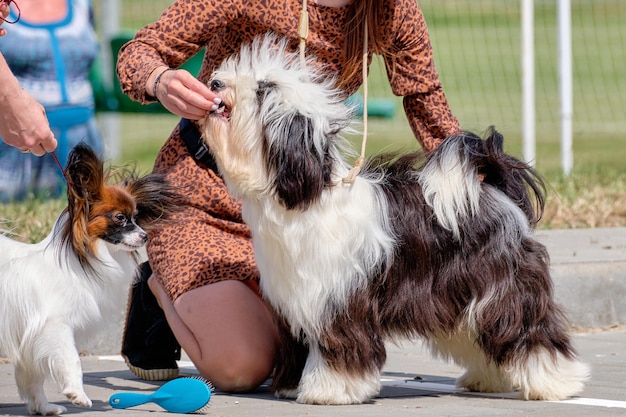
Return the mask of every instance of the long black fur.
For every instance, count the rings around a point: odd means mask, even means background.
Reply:
[[[386,359],[384,341],[397,336],[430,338],[455,334],[466,319],[471,302],[483,299],[491,293],[499,294],[476,318],[476,342],[494,364],[506,367],[514,362],[523,362],[539,347],[546,348],[554,358],[557,352],[572,360],[576,358],[567,330],[567,320],[561,308],[555,303],[549,269],[549,256],[545,247],[533,238],[519,234],[519,242],[508,242],[502,235],[517,235],[515,222],[488,196],[501,191],[518,206],[526,217],[530,228],[535,226],[544,208],[544,184],[539,174],[529,166],[504,152],[502,135],[491,127],[485,140],[470,132],[450,138],[436,151],[426,156],[421,152],[403,155],[389,154],[376,156],[367,161],[362,176],[383,177],[379,190],[388,208],[396,244],[393,261],[370,272],[372,284],[353,293],[344,312],[329,311],[331,325],[323,334],[319,346],[326,363],[338,372],[355,375],[381,369]],[[439,224],[433,210],[427,203],[416,179],[425,164],[440,164],[449,146],[454,148],[471,169],[468,174],[482,180],[479,218],[469,218],[459,225],[460,239]],[[282,326],[282,350],[272,388],[277,391],[294,389],[305,364],[308,340],[305,334],[295,339],[284,322]],[[287,193],[293,200],[282,198],[287,208],[303,208],[319,198],[321,186],[313,194]],[[283,190],[297,189],[296,183],[304,184],[299,177],[286,176],[285,180],[295,182]],[[323,158],[317,159],[321,170]]]

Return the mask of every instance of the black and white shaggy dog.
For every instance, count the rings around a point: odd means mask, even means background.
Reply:
[[[457,385],[472,391],[503,392],[518,390],[521,399],[558,400],[581,392],[589,368],[580,362],[568,336],[568,323],[562,310],[554,302],[547,249],[533,238],[533,229],[543,207],[543,186],[533,170],[502,151],[502,136],[492,129],[485,140],[469,133],[447,138],[436,151],[424,158],[416,154],[377,157],[368,161],[353,183],[342,182],[351,167],[344,161],[341,134],[349,126],[352,114],[341,94],[311,63],[301,64],[296,53],[289,52],[285,41],[266,35],[225,61],[215,72],[209,86],[223,99],[223,106],[204,120],[203,135],[214,155],[227,187],[243,201],[243,214],[252,231],[263,294],[279,319],[282,345],[273,384],[276,394],[310,404],[350,404],[366,402],[380,391],[380,373],[386,359],[385,341],[403,338],[423,338],[435,356],[450,360],[467,369]]]

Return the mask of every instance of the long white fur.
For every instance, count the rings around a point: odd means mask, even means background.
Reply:
[[[380,390],[380,372],[374,371],[359,377],[343,374],[328,367],[320,353],[316,347],[312,347],[305,366],[297,397],[298,402],[311,404],[334,405],[347,405],[355,403],[355,399],[370,398],[376,395]]]
[[[303,111],[306,116],[315,119],[314,137],[308,138],[321,153],[325,138],[320,134],[330,129],[329,121],[340,119],[351,120],[351,111],[338,96],[339,92],[332,88],[332,80],[321,80],[325,88],[311,81],[312,73],[298,60],[284,60],[285,45],[277,43],[272,37],[265,37],[261,43],[241,54],[239,60],[229,59],[222,64],[213,77],[232,82],[237,91],[237,98],[229,124],[243,135],[210,144],[217,156],[221,153],[217,148],[224,147],[241,152],[228,159],[218,159],[222,174],[234,193],[245,200],[243,216],[247,224],[254,225],[255,233],[254,245],[257,262],[261,275],[271,274],[275,282],[269,287],[260,282],[265,296],[287,316],[293,319],[291,325],[295,335],[303,328],[307,333],[320,335],[329,306],[339,311],[354,288],[364,285],[372,266],[391,256],[394,240],[384,226],[387,218],[385,206],[380,204],[372,190],[372,184],[359,177],[353,185],[337,186],[323,196],[320,202],[304,212],[288,212],[276,200],[256,198],[257,193],[270,193],[274,178],[270,178],[260,151],[262,134],[259,130],[258,120],[239,116],[247,112],[237,112],[237,108],[256,105],[256,96],[249,86],[255,86],[260,79],[274,80],[277,72],[281,73],[280,86],[286,107],[292,107],[293,102],[308,102]],[[280,116],[287,110],[274,101],[274,106],[260,109],[260,113],[266,115],[276,113]],[[333,175],[338,184],[348,171],[348,167],[339,163]],[[292,303],[295,293],[307,303]],[[316,253],[314,260],[305,255],[312,252]],[[274,140],[281,140],[285,137],[277,134]],[[315,235],[310,235],[310,230],[315,230]],[[273,269],[280,264],[280,271]]]
[[[83,390],[80,360],[76,344],[102,330],[110,322],[109,318],[118,315],[126,302],[128,288],[134,276],[137,263],[129,252],[99,239],[96,249],[99,259],[92,263],[94,271],[88,275],[71,252],[63,250],[60,257],[57,251],[58,231],[67,219],[66,215],[58,219],[52,232],[42,241],[36,244],[25,244],[0,235],[0,350],[14,363],[20,396],[27,402],[29,414],[56,415],[65,412],[65,407],[48,402],[43,391],[42,375],[48,375],[73,404],[89,407],[93,404]],[[139,238],[135,241],[130,243],[137,246]]]
[[[247,112],[239,112],[238,108],[256,106],[257,102],[255,91],[258,80],[275,80],[276,73],[280,73],[281,94],[285,100],[266,100],[267,104],[259,110],[259,115],[268,118],[275,116],[278,121],[294,103],[308,103],[300,109],[303,115],[314,120],[315,129],[312,137],[306,139],[323,154],[322,144],[326,142],[323,133],[331,128],[329,122],[338,120],[351,121],[353,110],[345,105],[341,92],[333,87],[333,80],[329,78],[310,78],[314,76],[308,66],[318,65],[312,57],[308,58],[304,66],[300,60],[285,58],[286,44],[282,42],[276,42],[276,37],[268,36],[256,40],[253,47],[248,47],[238,58],[230,57],[223,62],[213,76],[235,85],[237,97],[230,120],[231,128],[242,134],[235,137],[229,137],[229,141],[216,141],[211,143],[215,154],[226,153],[219,148],[228,148],[229,159],[216,161],[224,167],[220,170],[230,188],[231,192],[238,196],[272,192],[270,187],[275,178],[269,178],[261,152],[261,139],[264,135],[257,117],[247,117]],[[334,174],[338,180],[344,177],[349,168],[343,165],[337,165]],[[269,132],[274,135],[270,140],[284,140],[282,129],[277,128]],[[335,156],[340,161],[341,155],[337,152]],[[215,132],[212,136],[215,140],[219,135]],[[213,124],[212,128],[220,128]]]
[[[238,55],[225,61],[212,77],[228,85],[222,98],[232,106],[232,113],[228,121],[209,116],[204,133],[229,190],[243,200],[243,218],[252,229],[256,259],[262,278],[261,291],[279,315],[287,318],[293,336],[305,334],[310,351],[297,391],[278,392],[284,396],[297,396],[299,402],[326,404],[362,403],[377,393],[379,388],[378,375],[344,375],[326,365],[317,346],[335,316],[341,313],[355,290],[367,287],[374,267],[391,263],[395,242],[389,218],[389,203],[380,190],[381,177],[360,175],[349,186],[341,183],[348,170],[337,148],[330,148],[336,163],[332,165],[334,185],[325,189],[318,200],[303,210],[288,210],[273,194],[276,180],[262,151],[278,141],[301,140],[284,134],[283,129],[294,108],[308,117],[315,127],[302,147],[308,150],[310,143],[322,156],[329,132],[342,130],[342,123],[352,117],[329,78],[310,82],[319,73],[310,71],[312,60],[303,65],[294,54],[286,53],[286,43],[268,35],[242,48]],[[487,391],[506,391],[522,387],[523,398],[560,398],[580,391],[588,369],[582,364],[559,357],[555,363],[542,352],[532,352],[528,360],[519,362],[505,374],[490,362],[476,344],[474,320],[498,294],[495,290],[482,301],[474,302],[467,310],[465,323],[456,334],[436,337],[430,341],[433,353],[446,359],[453,359],[469,370],[459,381],[460,386]],[[462,226],[483,213],[478,213],[481,196],[487,195],[495,203],[488,209],[497,215],[507,216],[512,229],[501,235],[503,251],[507,246],[506,239],[516,240],[531,233],[526,215],[499,190],[482,187],[473,168],[462,164],[454,149],[449,149],[437,162],[426,166],[418,177],[427,203],[431,206],[439,223],[459,240]],[[280,94],[260,101],[256,95],[258,85],[265,80],[279,84]],[[563,366],[572,371],[562,379],[554,373]],[[264,122],[275,118],[283,122],[263,130]],[[542,374],[549,376],[550,387],[541,386]],[[530,384],[539,388],[540,393],[523,390]],[[554,381],[563,381],[563,389],[553,386]],[[342,139],[334,136],[333,144]]]
[[[459,224],[459,219],[465,219],[477,215],[478,211],[481,187],[473,169],[460,161],[455,148],[446,148],[441,158],[434,163],[426,164],[419,178],[425,200],[433,209],[439,222],[443,227],[452,232],[457,239],[460,237]]]
[[[263,209],[253,206],[261,202],[251,200],[244,207],[244,217],[248,224],[255,224],[254,248],[258,266],[261,274],[271,274],[273,282],[267,286],[265,280],[261,280],[261,288],[265,295],[274,305],[279,306],[280,312],[291,318],[292,332],[297,335],[302,329],[308,334],[315,334],[319,336],[328,318],[333,316],[328,310],[340,311],[354,289],[367,285],[368,273],[382,258],[387,259],[392,255],[394,240],[381,224],[385,223],[374,219],[385,218],[386,209],[380,206],[371,191],[371,185],[360,179],[351,186],[339,186],[332,191],[333,196],[324,196],[321,202],[303,213],[286,211],[278,204],[269,208],[267,200]],[[305,302],[293,303],[294,297]],[[315,257],[308,257],[308,253],[315,253]],[[261,211],[267,215],[257,217]],[[281,270],[275,269],[278,264]]]

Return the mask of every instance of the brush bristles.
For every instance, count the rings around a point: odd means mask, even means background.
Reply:
[[[212,383],[201,375],[187,375],[182,377],[183,378],[195,379],[200,381],[206,384],[206,385],[209,389],[211,393],[211,396],[205,405],[199,409],[195,411],[191,412],[191,414],[207,414],[210,408],[210,400],[215,390],[215,389]]]

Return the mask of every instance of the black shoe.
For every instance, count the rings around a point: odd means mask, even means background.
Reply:
[[[152,273],[149,263],[145,262],[139,266],[139,279],[130,290],[128,306],[121,353],[131,371],[139,378],[150,381],[169,380],[178,377],[179,371],[176,361],[181,358],[181,348],[167,322],[163,311],[159,306],[155,297],[152,293],[147,282]]]

